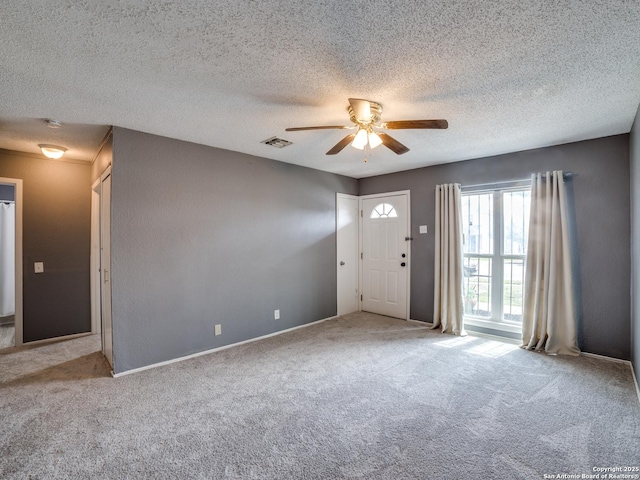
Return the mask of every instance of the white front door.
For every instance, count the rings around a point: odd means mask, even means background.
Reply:
[[[363,289],[362,310],[408,320],[407,291],[409,276],[409,244],[408,197],[407,193],[389,196],[369,197],[362,200],[362,271]]]
[[[100,240],[101,290],[102,338],[103,349],[103,353],[113,368],[112,335],[111,298],[111,267],[110,250],[111,228],[111,180],[110,169],[101,178],[102,185],[100,199]]]
[[[344,315],[358,310],[358,197],[344,194],[337,194],[337,223],[336,227],[337,233],[337,315]]]

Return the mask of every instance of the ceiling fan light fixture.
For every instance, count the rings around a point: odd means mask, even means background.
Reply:
[[[46,144],[40,144],[38,145],[42,152],[46,157],[54,159],[58,159],[63,156],[67,149],[63,147],[54,145]]]
[[[309,130],[344,129],[357,129],[356,133],[350,133],[344,137],[325,154],[330,155],[335,155],[342,151],[350,143],[355,149],[364,150],[368,145],[371,150],[382,144],[397,155],[408,153],[410,149],[385,132],[375,132],[374,128],[378,130],[427,129],[448,129],[448,120],[440,119],[399,120],[380,123],[382,111],[382,107],[379,103],[363,99],[349,98],[349,105],[347,109],[350,121],[354,124],[353,126],[335,125],[330,125],[286,128],[288,132]]]
[[[377,147],[383,143],[382,140],[378,134],[372,131],[368,133],[368,138],[369,144],[372,149]]]
[[[366,130],[361,128],[360,128],[357,133],[352,143],[352,146],[357,149],[362,150],[363,150],[368,141],[368,135]]]

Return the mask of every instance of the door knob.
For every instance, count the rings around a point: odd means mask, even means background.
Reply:
[[[345,262],[344,261],[340,261],[340,265],[343,266],[345,265]]]
[[[404,263],[403,261],[401,264],[402,267],[405,267],[406,265],[405,261]]]

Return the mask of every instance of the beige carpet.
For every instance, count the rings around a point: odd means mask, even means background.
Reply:
[[[15,327],[13,323],[7,324],[0,325],[0,350],[10,347],[13,347],[15,344]]]
[[[293,332],[156,369],[113,379],[99,351],[100,337],[92,336],[41,346],[0,351],[0,478],[62,478],[371,479],[542,479],[544,474],[591,474],[594,467],[640,466],[640,409],[628,365],[581,357],[550,357],[486,339],[442,335],[420,325],[368,314],[354,314]]]

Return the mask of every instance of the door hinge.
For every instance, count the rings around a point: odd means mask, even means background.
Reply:
[[[363,259],[363,254],[361,251],[361,259]]]
[[[363,210],[361,210],[361,211],[360,214],[361,212],[361,217],[363,217]]]
[[[360,295],[360,301],[363,301],[363,295]]]

